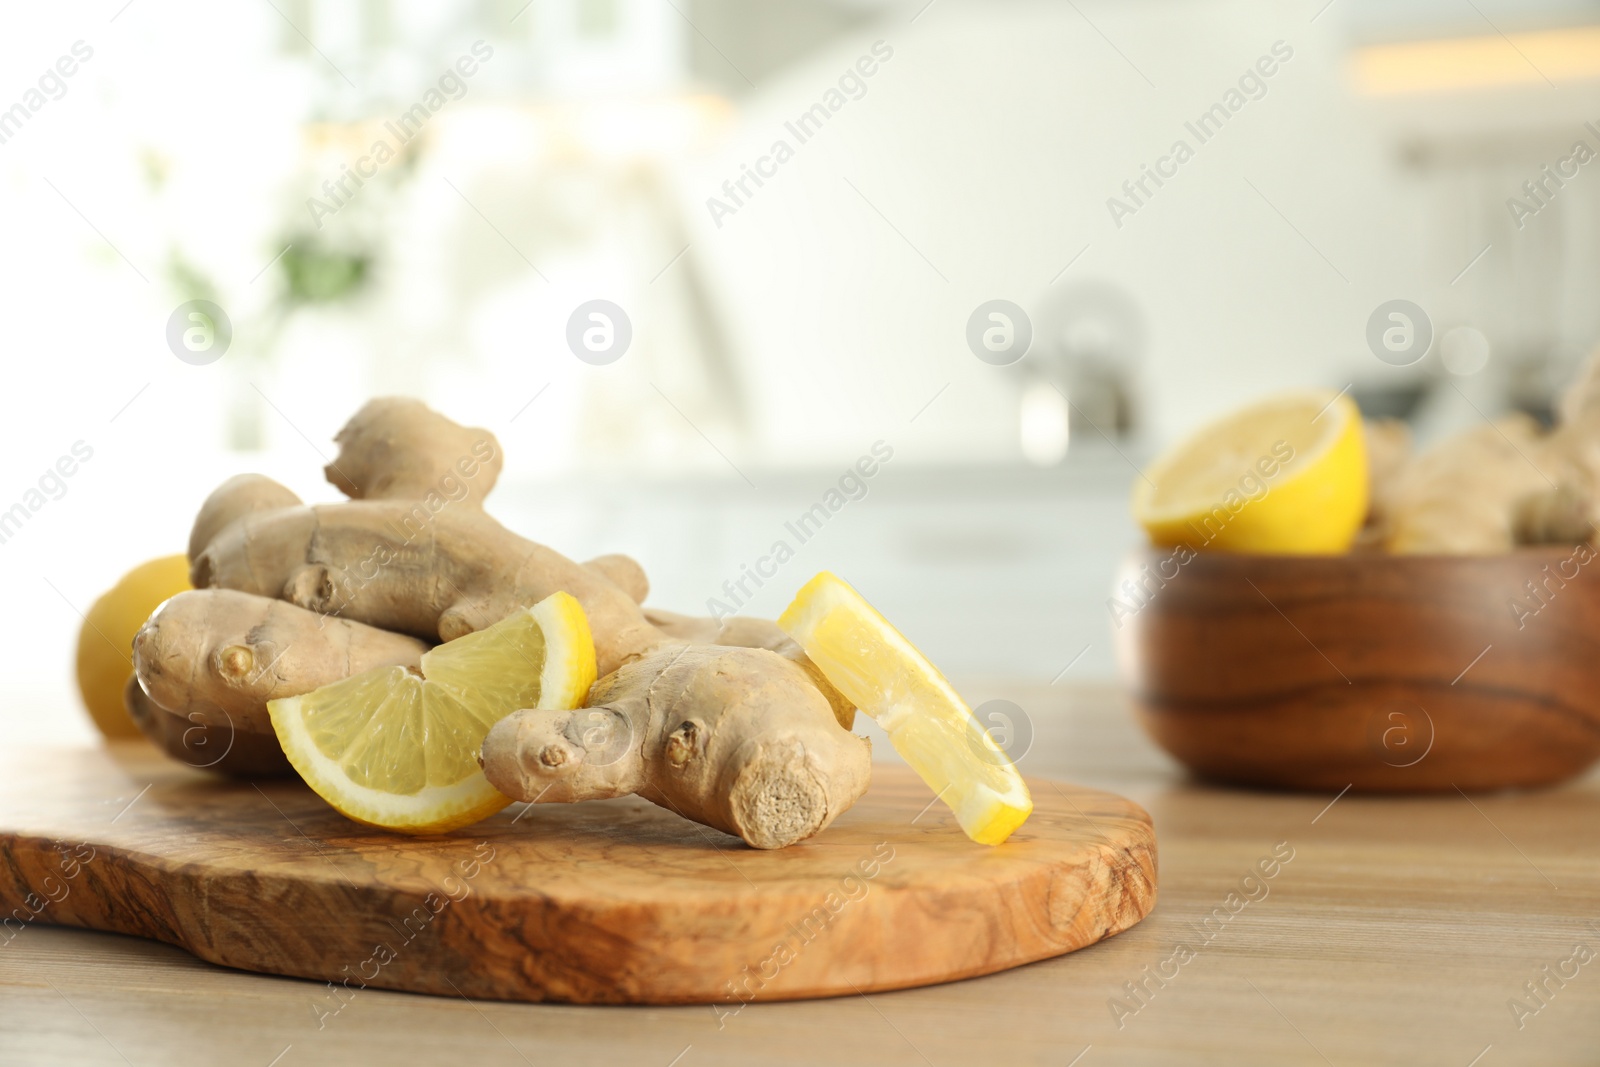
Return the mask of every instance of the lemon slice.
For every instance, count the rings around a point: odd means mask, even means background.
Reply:
[[[851,586],[829,572],[819,573],[802,589],[777,622],[849,701],[884,727],[894,747],[953,812],[962,828],[973,841],[997,846],[1025,821],[1033,807],[1029,791],[1013,764],[938,670]]]
[[[420,674],[406,667],[377,668],[302,695],[268,702],[272,723],[287,758],[310,787],[343,814],[357,822],[410,833],[438,833],[472,824],[511,803],[488,783],[477,760],[488,730],[504,716],[523,708],[571,708],[580,707],[597,675],[592,635],[580,603],[562,591],[486,629],[435,647],[420,658]]]
[[[1348,397],[1319,389],[1280,395],[1250,406],[1204,428],[1164,453],[1133,486],[1133,515],[1156,545],[1277,554],[1336,554],[1349,550],[1367,515],[1369,484],[1360,410]]]

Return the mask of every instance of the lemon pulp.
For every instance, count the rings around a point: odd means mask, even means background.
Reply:
[[[1369,484],[1361,415],[1353,400],[1332,391],[1313,390],[1285,394],[1254,404],[1204,428],[1168,450],[1133,484],[1133,515],[1155,544],[1169,547],[1283,554],[1335,554],[1349,550],[1368,511]]]
[[[522,708],[571,708],[580,706],[597,675],[592,637],[581,605],[567,593],[558,593],[488,628],[434,648],[421,657],[420,672],[400,666],[378,668],[299,696],[272,701],[268,706],[274,728],[291,763],[310,787],[346,816],[366,824],[415,833],[437,833],[467,825],[495,813],[511,801],[490,786],[477,761],[483,739],[498,720]]]
[[[884,728],[896,750],[954,813],[964,832],[975,841],[992,845],[1002,843],[1033,811],[1029,791],[1013,764],[938,670],[894,627],[853,588],[830,572],[821,572],[803,587],[778,621],[840,692]]]

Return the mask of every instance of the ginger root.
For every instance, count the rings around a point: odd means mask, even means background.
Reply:
[[[306,609],[424,638],[445,641],[491,626],[516,610],[563,590],[582,603],[595,637],[597,660],[602,675],[665,640],[630,594],[601,573],[515,534],[476,508],[442,509],[429,515],[423,505],[404,500],[373,500],[252,512],[221,531],[193,561],[191,579],[196,588],[220,587],[284,599]]]
[[[388,397],[371,400],[334,436],[341,452],[325,469],[326,479],[353,500],[426,500],[431,496],[479,508],[499,477],[503,459],[496,439],[488,430],[463,427],[412,398]]]
[[[625,556],[602,556],[584,565],[511,532],[481,509],[500,469],[500,446],[487,431],[462,428],[411,400],[369,402],[338,435],[341,452],[325,473],[352,501],[307,507],[284,487],[256,475],[229,480],[203,506],[191,539],[191,579],[197,590],[173,599],[148,622],[138,641],[140,721],[169,752],[195,764],[182,740],[188,726],[226,723],[248,740],[272,739],[266,700],[308,691],[377,665],[413,665],[431,641],[462,637],[561,590],[579,599],[588,618],[602,677],[591,695],[592,712],[520,712],[485,759],[495,782],[547,801],[634,792],[763,848],[780,847],[819,831],[860,796],[870,775],[869,745],[847,731],[855,713],[793,641],[765,620],[702,620],[641,608],[650,586],[642,567]],[[586,747],[592,735],[574,726],[582,715],[626,729],[630,747],[604,760]],[[566,760],[567,772],[547,783],[531,775],[544,758]]]
[[[573,711],[527,710],[514,713],[489,731],[481,760],[491,784],[514,799],[548,803],[638,795],[690,819],[736,835],[757,849],[781,848],[819,832],[864,793],[870,777],[870,742],[841,729],[827,700],[797,664],[765,649],[689,645],[666,648],[627,665],[595,684],[587,708]]]
[[[1518,544],[1563,544],[1572,545],[1591,540],[1595,532],[1595,501],[1589,493],[1569,482],[1562,482],[1551,488],[1535,492],[1519,499],[1513,507],[1513,534]]]
[[[288,777],[294,773],[275,735],[270,732],[264,735],[235,728],[230,722],[217,725],[204,721],[198,713],[179,715],[162,708],[142,690],[137,677],[130,677],[124,693],[124,703],[131,717],[147,737],[170,756],[195,768],[250,778]]]
[[[311,612],[287,602],[233,590],[207,589],[183,592],[166,601],[146,622],[133,641],[135,672],[143,691],[164,711],[210,726],[227,726],[250,735],[274,736],[266,705],[269,700],[302,694],[381,665],[417,667],[429,644],[414,637]]]
[[[642,604],[649,595],[649,580],[641,565],[628,556],[620,554],[606,554],[588,561],[583,565],[601,574],[629,594],[636,603]]]
[[[734,616],[723,619],[687,616],[658,609],[645,609],[645,616],[652,625],[672,639],[686,643],[764,649],[774,652],[800,666],[828,701],[839,724],[847,731],[853,728],[856,709],[828,680],[797,643],[779,628],[776,622],[748,616]]]
[[[602,557],[591,568],[515,535],[482,511],[483,501],[498,477],[503,457],[498,442],[488,430],[465,428],[409,398],[378,398],[367,403],[335,436],[341,452],[325,469],[328,480],[352,498],[352,503],[306,507],[280,486],[275,495],[293,502],[273,509],[238,504],[242,489],[229,481],[202,508],[201,515],[235,515],[191,553],[191,583],[197,588],[220,587],[285,599],[307,609],[429,639],[450,640],[486,627],[556,591],[567,591],[583,604],[596,639],[599,670],[606,673],[663,638],[644,618],[638,602],[649,589],[642,568],[625,557]],[[250,482],[250,498],[274,494],[267,479]],[[198,524],[191,542],[203,536]]]
[[[1380,534],[1395,503],[1396,483],[1411,457],[1412,440],[1409,428],[1396,418],[1368,419],[1363,424],[1369,479],[1369,511],[1358,543],[1364,546],[1380,540]]]
[[[302,502],[292,491],[271,479],[259,474],[242,474],[231,478],[213,492],[204,503],[192,527],[187,552],[191,564],[218,533],[234,521],[252,512],[299,506]]]
[[[1441,442],[1409,462],[1397,476],[1386,507],[1384,545],[1388,551],[1405,554],[1481,554],[1505,552],[1514,547],[1514,510],[1518,501],[1549,486],[1535,461],[1542,448],[1538,427],[1529,417],[1519,416],[1472,428]]]
[[[1467,430],[1441,442],[1405,464],[1394,477],[1378,517],[1384,548],[1396,553],[1483,554],[1506,552],[1520,544],[1557,543],[1571,544],[1591,538],[1600,515],[1600,355],[1595,354],[1561,398],[1559,424],[1547,433],[1527,416],[1515,415]]]

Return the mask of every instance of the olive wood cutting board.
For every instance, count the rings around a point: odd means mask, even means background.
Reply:
[[[443,837],[409,838],[361,827],[337,814],[300,783],[227,781],[168,761],[139,741],[102,749],[12,750],[0,754],[0,948],[33,922],[86,927],[166,941],[218,965],[334,983],[316,994],[331,1014],[363,986],[475,998],[586,1003],[747,1003],[906,988],[981,975],[1070,952],[1133,926],[1152,908],[1156,894],[1156,842],[1147,812],[1119,796],[1062,783],[1031,780],[1036,811],[1005,845],[992,848],[971,843],[925,785],[902,765],[877,764],[869,793],[823,834],[784,850],[764,852],[635,798],[570,805],[512,806],[490,820]]]

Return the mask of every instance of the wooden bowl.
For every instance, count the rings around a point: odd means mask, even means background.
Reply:
[[[1164,549],[1141,549],[1124,561],[1112,605],[1119,662],[1139,720],[1155,742],[1200,775],[1238,784],[1305,790],[1415,792],[1538,786],[1572,778],[1600,758],[1600,558],[1590,546],[1530,549],[1493,557],[1346,556],[1322,557],[1180,554]],[[1124,582],[1144,585],[1143,604],[1129,594]]]

